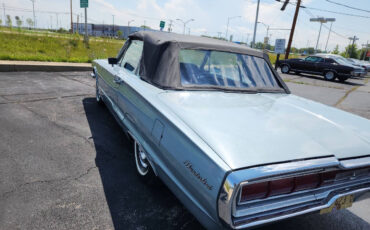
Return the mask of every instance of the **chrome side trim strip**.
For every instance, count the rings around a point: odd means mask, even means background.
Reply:
[[[340,167],[343,169],[351,169],[359,167],[367,166],[370,165],[370,157],[367,157],[363,158],[359,158],[348,160],[344,160],[340,161]]]

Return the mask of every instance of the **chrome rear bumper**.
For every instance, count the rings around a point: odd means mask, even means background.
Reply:
[[[251,182],[265,178],[288,175],[303,174],[301,173],[310,172],[331,168],[346,170],[353,169],[370,165],[370,157],[339,161],[333,157],[324,158],[257,167],[234,172],[228,175],[220,192],[218,204],[219,217],[229,228],[236,229],[248,228],[308,213],[316,212],[329,207],[339,198],[349,195],[354,195],[354,201],[358,201],[366,193],[370,193],[370,175],[358,178],[354,174],[353,179],[337,180],[331,185],[294,193],[254,200],[243,203],[238,203],[238,195],[241,188],[241,184]]]

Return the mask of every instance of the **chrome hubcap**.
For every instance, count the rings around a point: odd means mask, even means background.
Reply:
[[[282,68],[282,72],[286,73],[286,71],[287,73],[289,69],[288,66],[283,66]]]
[[[142,147],[135,141],[135,158],[137,169],[140,175],[144,176],[148,173],[149,169],[149,164],[148,160],[146,156],[146,154]]]
[[[334,77],[334,73],[332,72],[327,72],[326,74],[326,78],[330,80],[332,80]]]

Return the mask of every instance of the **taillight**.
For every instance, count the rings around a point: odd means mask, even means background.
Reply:
[[[293,191],[299,191],[308,189],[312,189],[318,187],[320,183],[320,175],[318,174],[314,174],[310,175],[307,175],[295,178],[295,190]]]
[[[305,175],[292,177],[288,178],[278,179],[255,183],[251,182],[246,184],[242,186],[240,194],[240,202],[242,203],[247,201],[267,198],[272,196],[276,196],[286,194],[328,186],[338,182],[338,183],[349,180],[364,178],[370,178],[370,167],[365,167],[361,168],[347,170],[336,170],[313,174],[309,174]]]
[[[331,172],[322,173],[321,176],[321,185],[319,186],[323,186],[333,184],[335,179],[338,172],[339,171],[329,171]]]
[[[251,186],[250,185],[248,189],[242,189],[241,198],[241,200],[246,201],[256,199],[261,199],[266,197],[267,196],[268,188],[268,183],[270,182],[263,182],[261,183],[256,183]]]
[[[286,179],[282,179],[271,181],[270,180],[269,192],[269,196],[273,196],[278,195],[290,193],[294,188],[294,178],[288,178]]]
[[[240,202],[245,202],[251,200],[267,198],[267,197],[280,195],[287,194],[294,192],[317,188],[317,187],[329,185],[333,183],[337,175],[338,171],[331,171],[327,172],[318,174],[313,174],[294,177],[274,180],[256,183],[247,184],[242,187],[240,197]]]

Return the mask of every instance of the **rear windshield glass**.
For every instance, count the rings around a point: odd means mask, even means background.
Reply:
[[[180,62],[181,84],[184,86],[191,86],[204,87],[215,86],[223,88],[240,89],[268,89],[272,90],[277,89],[282,89],[266,61],[262,58],[246,55],[228,52],[224,52],[207,50],[194,50],[184,49],[180,51],[179,58]]]

